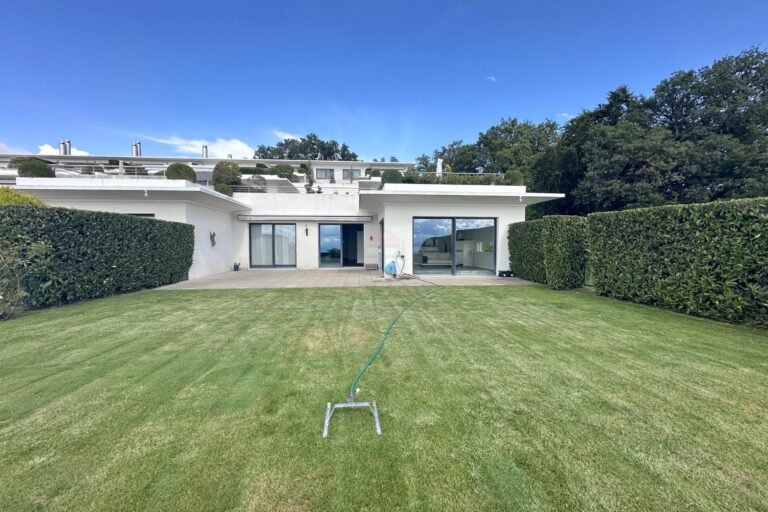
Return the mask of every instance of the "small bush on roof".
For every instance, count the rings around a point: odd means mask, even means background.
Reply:
[[[233,196],[233,191],[232,187],[228,184],[224,183],[219,183],[214,186],[215,191],[228,196],[231,197]]]
[[[29,158],[19,162],[17,168],[18,176],[23,177],[48,177],[52,178],[55,177],[55,172],[48,164],[41,160],[32,158]]]
[[[241,173],[239,165],[232,161],[225,160],[217,163],[213,171],[212,177],[214,185],[218,184],[237,185],[241,184]]]
[[[174,163],[169,165],[166,171],[166,178],[172,180],[185,180],[195,183],[197,180],[196,172],[188,165],[181,163]]]

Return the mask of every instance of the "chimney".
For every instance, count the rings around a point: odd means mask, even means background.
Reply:
[[[137,157],[138,155],[138,150],[137,143],[135,140],[132,144],[131,151],[131,156],[133,157]]]
[[[61,140],[59,144],[59,155],[66,155],[66,144],[64,140]]]
[[[227,158],[231,160],[232,158],[232,154],[228,154]]]
[[[136,142],[137,150],[137,156],[141,157],[142,155],[142,151],[141,142],[139,141]]]
[[[208,157],[208,148],[207,144],[204,144],[202,147],[202,157],[203,159],[207,159]]]
[[[66,150],[65,154],[67,155],[71,155],[71,142],[70,140],[66,140],[65,142]]]

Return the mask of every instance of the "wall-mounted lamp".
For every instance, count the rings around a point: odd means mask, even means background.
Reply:
[[[309,236],[309,231],[308,226],[309,225],[305,224],[305,236]]]

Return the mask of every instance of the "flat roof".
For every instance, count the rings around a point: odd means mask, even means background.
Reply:
[[[15,189],[34,193],[45,200],[45,196],[61,198],[65,195],[73,196],[79,194],[97,192],[105,192],[104,199],[126,196],[126,194],[137,197],[151,197],[158,200],[177,199],[181,197],[193,198],[199,203],[230,211],[251,210],[250,206],[204,186],[184,180],[171,180],[146,177],[142,178],[117,176],[100,177],[86,176],[88,177],[54,178],[16,178]]]

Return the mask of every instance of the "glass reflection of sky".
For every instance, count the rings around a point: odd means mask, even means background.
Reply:
[[[451,235],[452,225],[451,219],[414,219],[413,248],[414,252],[419,252],[423,244],[427,239]]]
[[[320,247],[321,251],[328,251],[332,249],[341,249],[341,227],[337,225],[320,226]]]

